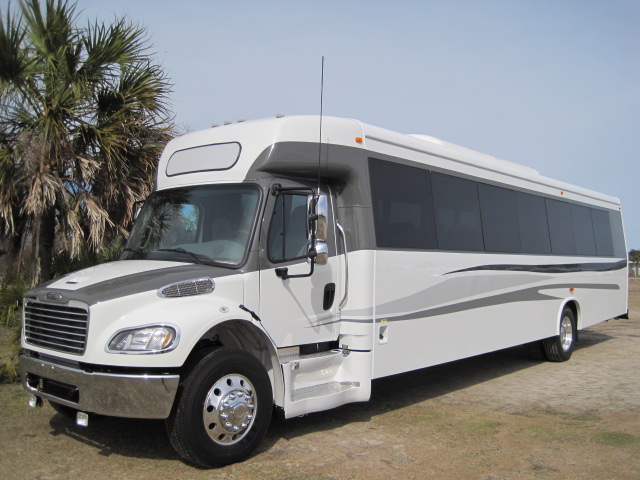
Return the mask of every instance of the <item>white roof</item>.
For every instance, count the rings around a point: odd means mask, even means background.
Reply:
[[[220,182],[237,182],[245,180],[256,158],[266,149],[279,142],[300,142],[317,143],[320,138],[320,116],[293,116],[249,121],[217,127],[195,132],[173,139],[166,147],[159,162],[157,189],[179,186]],[[324,116],[322,120],[322,142],[334,145],[340,145],[368,150],[372,154],[376,152],[425,164],[443,170],[447,170],[525,189],[540,191],[555,196],[591,203],[595,201],[608,208],[619,207],[619,199],[541,176],[535,169],[504,160],[422,134],[407,135],[362,123],[358,120]],[[229,169],[191,173],[171,176],[167,175],[168,161],[175,152],[200,146],[225,143],[236,142],[241,146],[238,161]]]

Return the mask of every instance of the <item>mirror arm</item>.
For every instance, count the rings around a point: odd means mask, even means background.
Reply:
[[[316,254],[315,249],[310,249],[309,253],[309,257],[311,260],[310,270],[308,273],[304,274],[288,275],[288,267],[284,267],[276,268],[275,272],[277,276],[283,280],[286,280],[292,278],[306,278],[312,276],[314,272],[315,262],[315,258]]]

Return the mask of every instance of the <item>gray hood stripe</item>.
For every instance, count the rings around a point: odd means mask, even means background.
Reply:
[[[217,278],[245,273],[244,269],[232,270],[213,266],[194,264],[183,265],[145,271],[129,275],[117,277],[72,291],[63,289],[46,288],[47,283],[30,291],[26,296],[37,296],[42,299],[47,292],[58,292],[65,298],[71,298],[92,305],[114,299],[137,294],[157,289],[166,285],[182,281],[205,276]]]

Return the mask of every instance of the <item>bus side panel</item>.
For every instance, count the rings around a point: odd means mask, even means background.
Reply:
[[[580,328],[611,318],[624,302],[624,297],[617,272],[589,272],[541,273],[537,263],[560,264],[569,263],[565,257],[536,257],[460,253],[377,250],[376,254],[375,303],[374,378],[439,364],[509,347],[552,336],[558,333],[560,311],[566,302],[573,299],[578,306]],[[518,265],[527,259],[532,265]]]
[[[578,328],[582,329],[626,313],[628,309],[628,283],[627,268],[608,272],[590,272],[582,274],[576,283],[574,293],[578,306]]]

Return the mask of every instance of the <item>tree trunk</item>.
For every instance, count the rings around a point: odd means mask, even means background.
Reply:
[[[53,275],[52,268],[54,242],[55,240],[56,209],[52,206],[46,209],[41,216],[38,242],[39,264],[40,269],[38,283],[40,283],[51,279]]]

